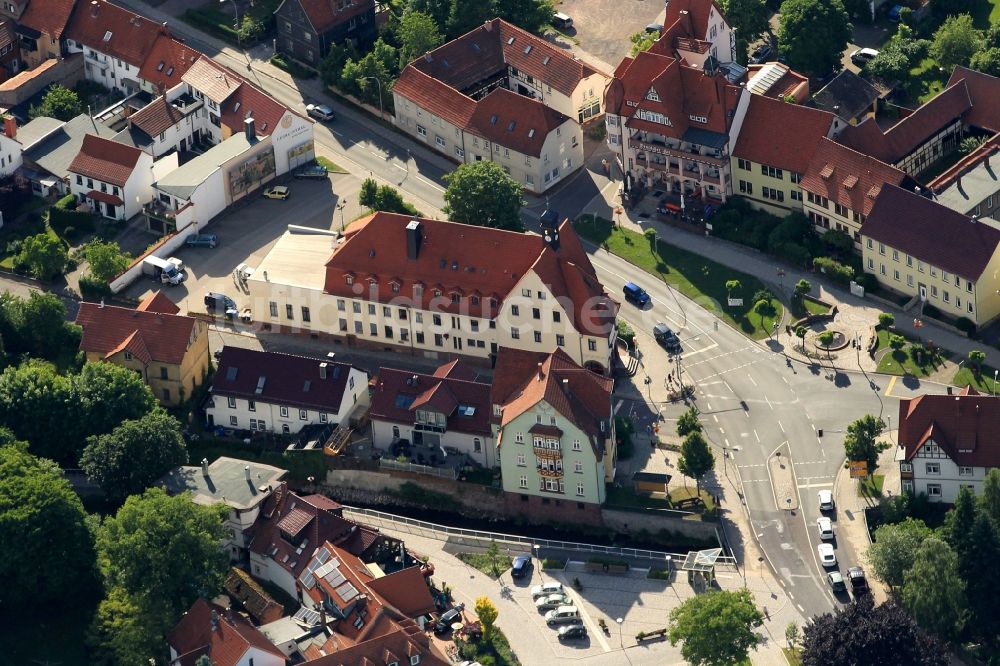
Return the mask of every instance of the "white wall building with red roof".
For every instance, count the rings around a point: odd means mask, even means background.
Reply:
[[[89,205],[94,213],[113,220],[128,220],[141,211],[143,205],[152,198],[153,167],[153,156],[136,148],[94,135],[87,135],[84,139],[80,150],[69,167],[70,190],[80,203]]]

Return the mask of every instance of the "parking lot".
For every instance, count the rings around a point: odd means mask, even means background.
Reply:
[[[611,68],[616,67],[624,57],[628,55],[631,47],[629,36],[644,29],[648,24],[662,21],[665,11],[663,2],[648,0],[563,0],[556,9],[572,17],[575,29],[566,32],[578,42],[578,47],[601,60]]]
[[[198,231],[218,235],[219,245],[215,249],[181,247],[173,254],[184,262],[187,278],[181,285],[162,287],[167,295],[185,312],[205,312],[204,294],[210,291],[222,293],[234,299],[239,310],[248,305],[245,300],[245,287],[233,278],[236,267],[244,263],[253,268],[258,264],[290,224],[327,229],[339,229],[342,221],[349,222],[363,212],[357,202],[358,180],[347,175],[334,174],[327,180],[290,180],[282,183],[290,189],[288,200],[270,200],[259,196],[214,220]],[[161,286],[157,283],[143,277],[126,289],[123,295],[140,298]],[[343,210],[337,208],[343,202]]]

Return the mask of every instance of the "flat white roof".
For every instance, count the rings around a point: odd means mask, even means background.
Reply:
[[[314,229],[315,233],[286,231],[278,240],[258,266],[249,280],[255,282],[269,282],[281,285],[323,291],[326,277],[326,263],[332,254],[338,235],[322,229]]]

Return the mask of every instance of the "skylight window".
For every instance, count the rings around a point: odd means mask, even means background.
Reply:
[[[535,129],[533,128],[529,130],[528,134],[528,138],[533,138],[533,137],[535,133]]]
[[[498,116],[494,114],[494,115],[491,116],[490,123],[491,125],[495,125],[497,123],[498,117]]]
[[[542,63],[543,65],[547,65],[550,62],[551,58],[550,56],[546,55],[543,59]]]
[[[169,67],[166,73],[166,74],[168,77],[173,75],[174,69],[173,67]]]
[[[512,132],[514,129],[516,125],[516,121],[513,120],[508,123],[507,130],[508,132]]]
[[[474,406],[466,405],[458,405],[458,412],[459,416],[466,417],[471,417],[475,415],[476,409]]]
[[[158,72],[163,70],[163,69],[165,65],[164,61],[160,61],[156,68]]]
[[[104,36],[103,39],[104,42],[108,42],[111,40],[112,36],[112,31],[107,31]]]
[[[532,44],[528,44],[524,49],[524,53],[526,54],[530,54],[531,50],[532,50],[533,46]]]
[[[515,40],[515,37],[512,36],[508,38],[507,43],[509,45],[513,44]]]
[[[241,101],[237,101],[234,106],[233,111],[236,112],[238,111],[241,105]]]

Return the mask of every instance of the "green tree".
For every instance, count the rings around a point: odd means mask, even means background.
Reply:
[[[986,476],[983,483],[981,495],[979,499],[979,510],[984,513],[989,517],[998,525],[1000,525],[1000,469],[993,468],[989,471]]]
[[[496,11],[500,18],[529,32],[537,34],[541,32],[542,28],[549,24],[552,19],[554,11],[552,0],[504,0],[501,2],[497,2]]]
[[[764,617],[755,605],[751,592],[744,588],[737,591],[712,591],[689,598],[670,612],[668,630],[668,637],[672,646],[682,642],[681,652],[684,659],[693,666],[720,666],[736,664],[747,660],[749,652],[765,639],[755,630],[763,625]]]
[[[155,635],[162,641],[166,633],[198,597],[212,598],[220,589],[228,566],[226,553],[219,546],[224,537],[223,520],[229,514],[226,505],[205,506],[194,503],[188,495],[169,496],[162,489],[156,488],[128,498],[116,515],[105,520],[97,534],[98,563],[107,587],[120,589],[126,598],[139,612],[143,635]],[[96,634],[107,636],[98,624]]]
[[[875,532],[875,540],[869,548],[868,556],[877,577],[892,588],[900,588],[905,580],[905,574],[912,566],[918,550],[923,541],[933,533],[922,521],[910,517],[897,524],[879,526]]]
[[[765,328],[765,318],[774,312],[774,307],[769,299],[761,299],[754,302],[753,311],[759,316],[761,328]],[[768,331],[768,332],[770,336],[770,331]]]
[[[118,243],[113,241],[104,242],[99,239],[95,239],[82,248],[81,255],[88,263],[91,275],[96,279],[102,282],[107,282],[124,271],[132,261],[132,257],[122,251]]]
[[[681,447],[681,454],[678,460],[678,470],[684,475],[695,479],[697,491],[700,497],[700,482],[704,475],[713,469],[715,461],[714,455],[701,431],[691,431],[685,438]]]
[[[68,121],[84,112],[84,107],[77,93],[72,90],[60,85],[52,85],[44,96],[40,105],[31,107],[29,111],[29,118],[44,117],[49,117],[64,121]]]
[[[780,52],[787,57],[792,67],[819,76],[827,74],[838,65],[852,34],[850,18],[841,0],[785,0],[780,7],[780,22],[778,35]]]
[[[821,240],[832,249],[840,253],[846,253],[852,251],[853,247],[853,240],[843,231],[835,229],[830,229],[823,233]]]
[[[37,358],[55,359],[68,352],[76,353],[78,347],[81,331],[79,327],[66,321],[67,311],[65,304],[57,295],[47,292],[33,292],[26,298],[21,298],[9,293],[0,295],[0,312],[2,312],[4,344],[8,353],[15,354],[24,354]]]
[[[804,350],[804,339],[807,333],[807,329],[803,326],[797,326],[794,332],[795,336],[800,339],[800,345]]]
[[[50,280],[63,273],[68,261],[68,254],[65,246],[55,235],[43,232],[26,238],[22,241],[21,250],[17,257],[17,263],[26,266],[31,273],[36,277],[43,280]]]
[[[855,461],[865,460],[867,464],[868,474],[872,476],[877,468],[877,462],[879,454],[889,447],[888,443],[877,441],[878,437],[884,432],[885,424],[880,418],[868,414],[852,422],[848,427],[844,442],[845,452],[848,460]]]
[[[494,576],[499,577],[502,571],[499,565],[500,563],[500,557],[499,548],[495,541],[491,541],[489,546],[487,549],[486,554],[489,559]]]
[[[159,623],[144,615],[144,610],[120,587],[111,587],[99,605],[91,626],[88,631],[87,643],[95,658],[95,663],[108,664],[147,664],[151,656],[159,656],[164,650],[164,636],[169,627],[163,628]]]
[[[181,433],[180,422],[162,411],[156,411],[135,420],[127,420],[107,434],[88,437],[88,443],[81,456],[80,465],[90,479],[98,483],[112,500],[121,500],[130,495],[140,493],[171,469],[187,463],[188,459],[187,449]]]
[[[941,26],[935,33],[930,48],[930,55],[947,71],[951,71],[956,65],[967,66],[975,53],[979,50],[982,43],[982,35],[973,25],[972,17],[967,13],[947,18]]]
[[[419,11],[407,10],[403,14],[395,34],[399,40],[400,70],[415,59],[436,48],[443,43],[443,37],[432,16]]]
[[[978,512],[969,535],[969,543],[973,545],[963,553],[959,553],[959,569],[961,577],[966,581],[969,616],[968,628],[973,637],[988,647],[988,653],[1000,649],[1000,604],[996,603],[1000,596],[1000,569],[996,566],[1000,556],[1000,527],[983,512]]]
[[[345,42],[332,44],[329,51],[320,63],[319,68],[320,77],[325,85],[341,85],[341,81],[344,68],[348,62],[357,59],[357,53],[350,41]]]
[[[737,60],[742,64],[746,64],[748,46],[770,30],[768,19],[769,13],[764,0],[724,0],[721,4],[727,21],[736,31],[736,50]]]
[[[430,15],[439,28],[445,27],[451,10],[452,0],[409,0],[408,9],[421,12]]]
[[[521,186],[503,171],[497,163],[486,161],[481,161],[461,165],[451,173],[445,176],[448,186],[444,194],[445,210],[451,220],[467,224],[517,231],[524,231],[520,215],[523,199]]]
[[[968,353],[968,361],[973,367],[974,371],[977,375],[981,372],[982,366],[986,358],[986,353],[981,350],[970,350]]]
[[[151,390],[134,370],[106,362],[87,362],[79,373],[70,377],[73,395],[78,402],[77,410],[80,414],[80,429],[84,435],[100,435],[110,432],[125,420],[138,419],[159,408],[158,404]]]
[[[52,365],[43,361],[34,360],[6,368],[0,376],[0,421],[21,439],[30,442],[30,449],[33,454],[54,460],[67,466],[75,466],[75,450],[79,433],[76,426],[79,416],[78,403],[71,380],[56,373]],[[57,429],[52,424],[59,424]]]
[[[801,633],[799,628],[795,621],[790,621],[786,627],[785,634],[786,641],[789,649],[795,649],[801,640]]]
[[[446,31],[450,40],[458,37],[482,25],[486,22],[496,17],[497,13],[495,0],[452,0],[446,26]]]
[[[198,658],[195,662],[194,666],[216,666],[215,662],[212,661],[210,657],[206,655],[202,655],[202,656]]]
[[[482,626],[484,639],[488,642],[492,637],[496,620],[498,616],[498,610],[489,597],[483,596],[476,599],[475,606],[475,612]]]
[[[255,42],[263,37],[265,30],[264,24],[248,13],[245,13],[237,31],[238,39],[245,44]]]
[[[916,553],[912,567],[904,573],[904,584],[902,590],[902,601],[917,623],[926,630],[945,640],[952,640],[957,637],[964,621],[965,609],[965,583],[958,574],[958,557],[947,543],[935,537],[929,537],[923,541]]]
[[[890,334],[888,337],[888,343],[889,347],[898,352],[906,345],[906,340],[904,336],[897,334]]]
[[[358,60],[350,58],[344,63],[341,73],[340,84],[345,91],[356,95],[363,101],[372,105],[378,105],[386,112],[392,112],[393,97],[391,91],[391,85],[398,73],[399,57],[398,50],[379,37],[370,51]]]
[[[71,599],[77,601],[85,599],[96,586],[96,573],[93,537],[85,523],[87,515],[80,500],[55,463],[29,454],[23,443],[0,445],[0,543],[8,545],[0,562],[0,578],[3,582],[3,605],[0,609],[0,617],[52,608]]]
[[[376,210],[377,199],[379,186],[376,180],[372,178],[366,178],[361,185],[359,193],[359,204],[372,210]]]
[[[794,295],[800,299],[804,296],[810,293],[812,289],[812,284],[808,280],[804,279],[800,279],[794,286]]]
[[[828,358],[832,359],[832,352],[831,347],[835,339],[835,335],[832,331],[826,330],[819,334],[816,339],[828,352]]]
[[[895,320],[893,313],[883,312],[878,315],[878,324],[879,328],[884,329],[888,329],[894,326]]]
[[[741,281],[737,279],[727,280],[725,285],[727,292],[727,297],[731,298],[733,293],[738,293],[742,289],[742,285]]]
[[[659,34],[643,30],[632,34],[628,37],[631,43],[630,54],[633,58],[639,53],[646,51],[658,40]]]
[[[703,428],[700,422],[697,408],[692,406],[687,410],[677,419],[676,431],[679,437],[686,437],[693,432],[701,433]]]

